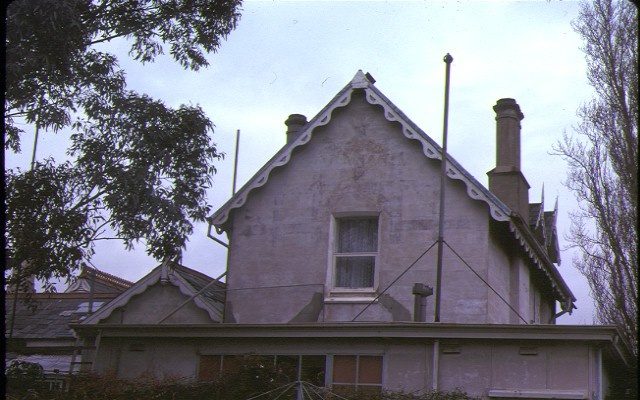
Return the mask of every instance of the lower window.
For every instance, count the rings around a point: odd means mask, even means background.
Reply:
[[[238,355],[201,355],[198,374],[198,381],[214,381],[226,376],[235,375],[243,371],[243,367],[247,371],[257,368],[266,375],[265,379],[284,384],[299,381],[306,382],[319,387],[325,386],[325,373],[326,357],[322,355],[270,355],[264,356],[250,355],[246,356]]]
[[[341,355],[335,355],[333,358],[333,391],[339,394],[349,394],[354,392],[363,393],[380,393],[382,389],[382,356]]]
[[[320,387],[327,385],[325,375],[327,360],[327,355],[268,355],[264,356],[252,355],[201,355],[199,360],[198,381],[214,381],[225,377],[236,375],[245,371],[251,374],[251,378],[257,378],[254,373],[260,370],[260,379],[268,379],[270,382],[283,385],[294,382],[301,381]],[[330,386],[332,391],[338,394],[347,395],[355,393],[365,393],[380,394],[382,389],[383,356],[359,355],[334,355]]]

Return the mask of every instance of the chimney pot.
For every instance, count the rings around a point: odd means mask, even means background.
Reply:
[[[515,99],[511,98],[504,98],[498,100],[496,104],[493,108],[496,113],[497,113],[499,117],[502,113],[503,116],[505,112],[511,112],[514,117],[518,118],[518,120],[523,120],[524,116],[520,109],[520,108]]]
[[[302,129],[307,122],[306,116],[299,114],[290,114],[285,123],[287,130],[286,132],[287,136],[287,143],[290,143],[296,137],[298,132]]]

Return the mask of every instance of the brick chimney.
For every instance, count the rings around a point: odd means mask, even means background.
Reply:
[[[496,167],[487,173],[489,180],[489,190],[494,194],[514,212],[519,214],[527,222],[529,214],[529,206],[528,191],[530,187],[520,169],[521,165],[521,147],[520,143],[521,127],[520,122],[524,116],[515,100],[510,98],[499,99],[493,108],[496,113]]]
[[[287,144],[294,140],[298,133],[304,126],[307,122],[306,116],[299,114],[290,114],[285,123],[287,130],[286,132],[287,136]]]

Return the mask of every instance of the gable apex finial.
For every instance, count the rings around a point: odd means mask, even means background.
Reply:
[[[362,70],[358,70],[354,77],[353,78],[350,84],[351,84],[352,88],[367,88],[370,82],[365,75]]]
[[[165,260],[161,265],[161,269],[160,282],[162,286],[166,286],[170,281],[169,274],[170,273],[169,268],[170,270],[169,260]]]

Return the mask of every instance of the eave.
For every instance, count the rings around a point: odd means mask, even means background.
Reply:
[[[525,341],[563,344],[572,342],[593,344],[604,347],[616,358],[629,366],[632,358],[629,347],[622,341],[620,331],[613,325],[527,325],[505,324],[458,324],[407,322],[379,323],[372,322],[338,322],[332,323],[280,324],[233,324],[229,323],[209,324],[134,325],[110,324],[83,325],[77,324],[69,326],[81,336],[99,336],[103,338],[171,338],[183,340],[196,339],[230,339],[234,340],[295,339],[305,340],[310,339],[384,340],[390,339],[427,341],[439,339],[467,341]]]
[[[534,264],[548,279],[557,296],[563,301],[562,310],[570,312],[577,307],[574,304],[576,298],[573,294],[542,246],[537,240],[526,223],[518,215],[513,214],[509,222],[509,229],[520,244],[523,250]]]
[[[90,326],[79,324],[70,326],[79,333],[99,333],[101,337],[198,338],[401,338],[414,339],[525,340],[566,341],[587,341],[613,343],[618,343],[619,332],[615,326],[541,325],[497,324],[458,324],[401,322],[387,323],[352,322],[334,323],[284,324],[233,324],[229,323],[213,324],[142,325],[102,324]]]

